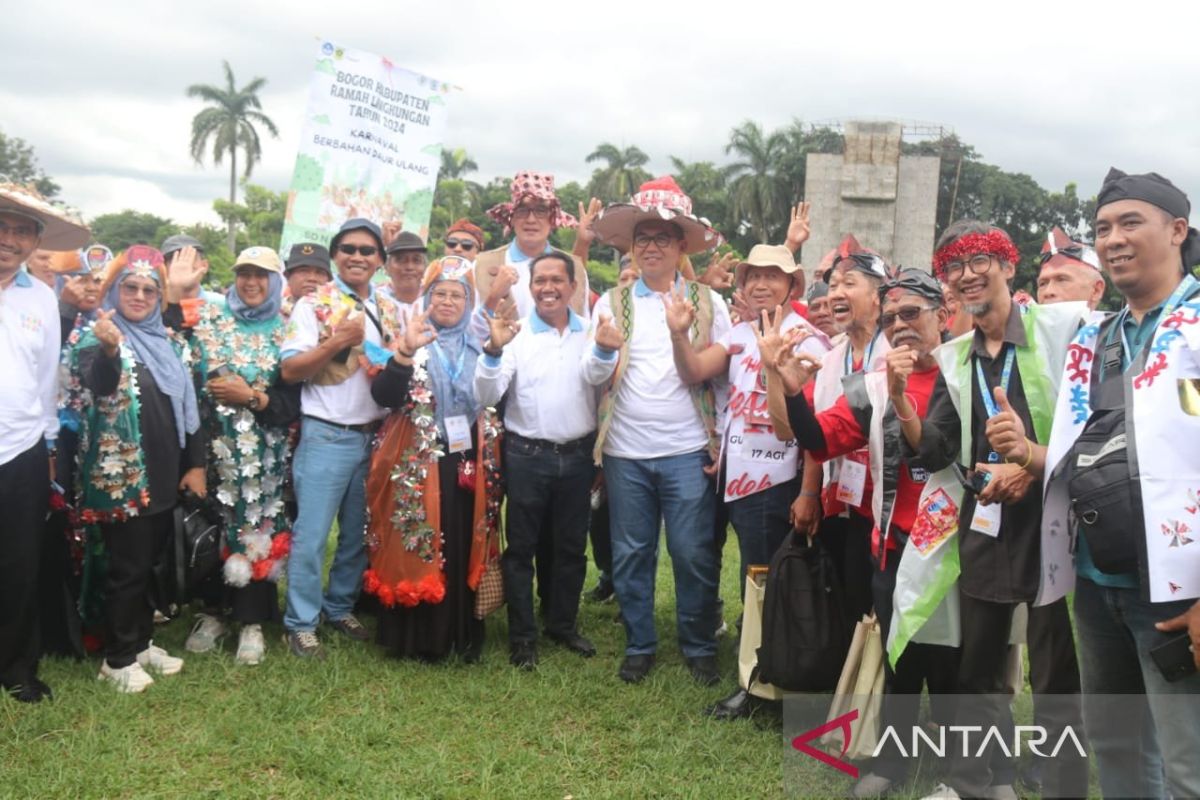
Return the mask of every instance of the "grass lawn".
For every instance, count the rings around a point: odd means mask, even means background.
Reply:
[[[625,640],[613,604],[582,603],[581,630],[598,644],[599,656],[588,660],[543,641],[536,673],[519,672],[508,665],[503,610],[490,619],[483,664],[427,666],[385,658],[374,645],[360,645],[324,634],[330,657],[325,663],[301,662],[286,653],[278,626],[267,628],[268,658],[257,668],[236,667],[232,659],[236,636],[226,638],[222,652],[192,656],[181,649],[191,625],[190,615],[159,628],[156,641],[188,660],[181,675],[160,679],[143,695],[123,696],[95,679],[99,662],[44,661],[40,674],[55,690],[56,701],[29,707],[0,698],[0,791],[3,797],[512,797],[516,798],[777,797],[783,792],[783,751],[777,716],[726,724],[707,719],[701,709],[732,688],[736,662],[731,637],[721,641],[720,663],[727,682],[713,690],[696,686],[686,671],[675,640],[673,583],[664,545],[658,580],[659,665],[644,684],[628,687],[615,676]],[[722,592],[731,629],[739,611],[736,540],[731,536],[725,552]]]

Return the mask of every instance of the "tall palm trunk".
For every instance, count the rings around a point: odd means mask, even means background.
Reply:
[[[231,160],[230,195],[230,200],[231,208],[236,202],[236,157],[237,147],[230,148]],[[236,258],[235,225],[234,218],[231,216],[228,221],[227,240],[229,250]]]

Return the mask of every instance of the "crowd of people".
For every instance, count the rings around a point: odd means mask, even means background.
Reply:
[[[736,533],[741,570],[768,563],[789,537],[808,537],[832,557],[845,601],[845,626],[873,612],[887,641],[884,720],[916,725],[921,692],[1003,696],[1012,641],[1026,641],[1033,697],[1078,697],[1080,702],[1038,705],[1039,724],[1087,732],[1105,796],[1200,796],[1200,677],[1164,674],[1152,652],[1178,643],[1193,668],[1200,663],[1200,543],[1194,547],[1200,468],[1200,253],[1186,195],[1162,176],[1110,171],[1097,196],[1094,246],[1047,230],[1035,298],[1011,290],[1019,255],[1009,233],[982,220],[957,220],[938,238],[931,265],[896,266],[850,234],[808,276],[794,256],[809,237],[809,205],[796,205],[783,244],[758,243],[745,258],[714,256],[698,276],[689,257],[714,251],[724,240],[670,176],[645,183],[628,202],[563,210],[548,173],[520,172],[511,183],[511,200],[488,211],[512,239],[487,250],[483,230],[466,219],[449,226],[441,255],[392,222],[349,218],[329,241],[242,250],[224,294],[202,288],[208,265],[200,243],[184,234],[112,254],[79,221],[20,186],[0,186],[0,502],[6,510],[0,559],[0,683],[14,699],[35,703],[52,693],[38,677],[47,581],[60,581],[45,524],[54,493],[72,510],[82,577],[71,598],[102,657],[98,677],[131,694],[183,669],[183,660],[154,644],[154,574],[183,498],[205,498],[222,516],[221,566],[201,584],[186,651],[208,653],[235,627],[237,664],[258,665],[268,652],[263,625],[281,622],[292,657],[322,659],[325,630],[427,663],[481,660],[485,620],[504,598],[511,665],[533,671],[542,638],[586,658],[597,652],[578,624],[590,540],[601,578],[591,597],[615,596],[627,639],[617,677],[638,684],[656,667],[655,580],[662,530],[674,575],[676,634],[690,676],[707,687],[719,684],[718,638],[725,629],[719,583],[727,527]],[[933,796],[1016,797],[1014,759],[962,753]],[[907,777],[908,761],[885,750],[854,787],[855,796],[882,796]],[[1060,759],[1034,779],[1050,795],[1086,796],[1087,760]],[[618,285],[600,295],[590,289],[585,254],[595,241],[625,253]],[[1005,702],[956,705],[955,725],[1013,725]],[[1100,695],[1144,693],[1141,720],[1113,720]],[[745,716],[754,704],[744,686],[706,710],[718,719]],[[577,227],[575,253],[555,249],[549,239],[557,227]],[[1125,303],[1117,312],[1098,311],[1108,278]],[[338,544],[326,573],[323,557],[336,518]],[[275,582],[287,582],[282,610]]]

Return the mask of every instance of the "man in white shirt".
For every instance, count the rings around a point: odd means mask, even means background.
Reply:
[[[293,529],[288,568],[287,608],[284,619],[287,643],[295,656],[324,657],[315,631],[322,614],[329,625],[356,641],[366,641],[368,633],[352,614],[367,561],[365,546],[365,483],[373,436],[387,410],[377,405],[370,395],[370,374],[384,351],[398,334],[395,303],[373,289],[370,281],[382,263],[383,245],[379,226],[360,217],[346,222],[330,244],[337,274],[334,280],[296,303],[281,350],[282,376],[290,383],[303,382],[301,437],[293,461],[293,476],[299,511]],[[335,515],[340,523],[337,548],[329,576],[329,586],[322,599],[322,568],[328,535]]]
[[[668,176],[643,185],[631,203],[609,206],[592,225],[600,241],[630,250],[642,276],[633,284],[609,291],[596,304],[595,346],[585,352],[584,367],[588,383],[606,386],[600,406],[596,458],[603,461],[611,512],[614,582],[627,634],[626,656],[617,675],[626,682],[640,682],[654,665],[657,642],[654,620],[654,591],[661,511],[675,576],[677,628],[681,649],[694,679],[709,686],[719,681],[715,658],[719,569],[715,554],[713,522],[715,496],[707,475],[717,452],[716,405],[711,385],[686,386],[675,367],[666,315],[666,302],[672,291],[681,292],[697,308],[689,339],[702,349],[730,330],[730,315],[722,298],[706,286],[682,278],[678,271],[685,253],[699,253],[720,244],[720,237],[706,222],[691,215],[691,201]]]
[[[584,321],[568,307],[577,284],[574,262],[569,256],[555,252],[534,258],[529,266],[535,309],[522,323],[511,322],[501,313],[491,320],[490,333],[475,373],[476,396],[483,405],[493,405],[506,395],[504,461],[507,483],[507,545],[502,562],[509,623],[510,661],[519,668],[532,669],[537,663],[536,644],[537,632],[533,601],[533,564],[544,522],[548,520],[553,544],[552,589],[546,621],[546,635],[586,658],[595,654],[595,646],[577,631],[578,606],[586,572],[586,545],[590,507],[590,489],[594,476],[592,453],[596,423],[596,392],[582,375],[582,359],[591,344]]]
[[[0,668],[0,687],[19,701],[34,703],[51,696],[51,689],[37,677],[40,647],[37,582],[53,471],[51,450],[58,433],[57,403],[60,325],[57,301],[51,288],[21,270],[21,265],[35,249],[68,250],[86,246],[90,234],[85,227],[21,187],[0,184],[0,369],[5,377],[0,383],[0,506],[5,510],[0,527]]]

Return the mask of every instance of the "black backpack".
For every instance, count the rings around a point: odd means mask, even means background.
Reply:
[[[757,651],[757,674],[754,678],[788,691],[826,691],[836,687],[850,643],[845,614],[842,588],[831,558],[824,548],[794,532],[772,557],[765,590],[762,626],[762,644]]]

